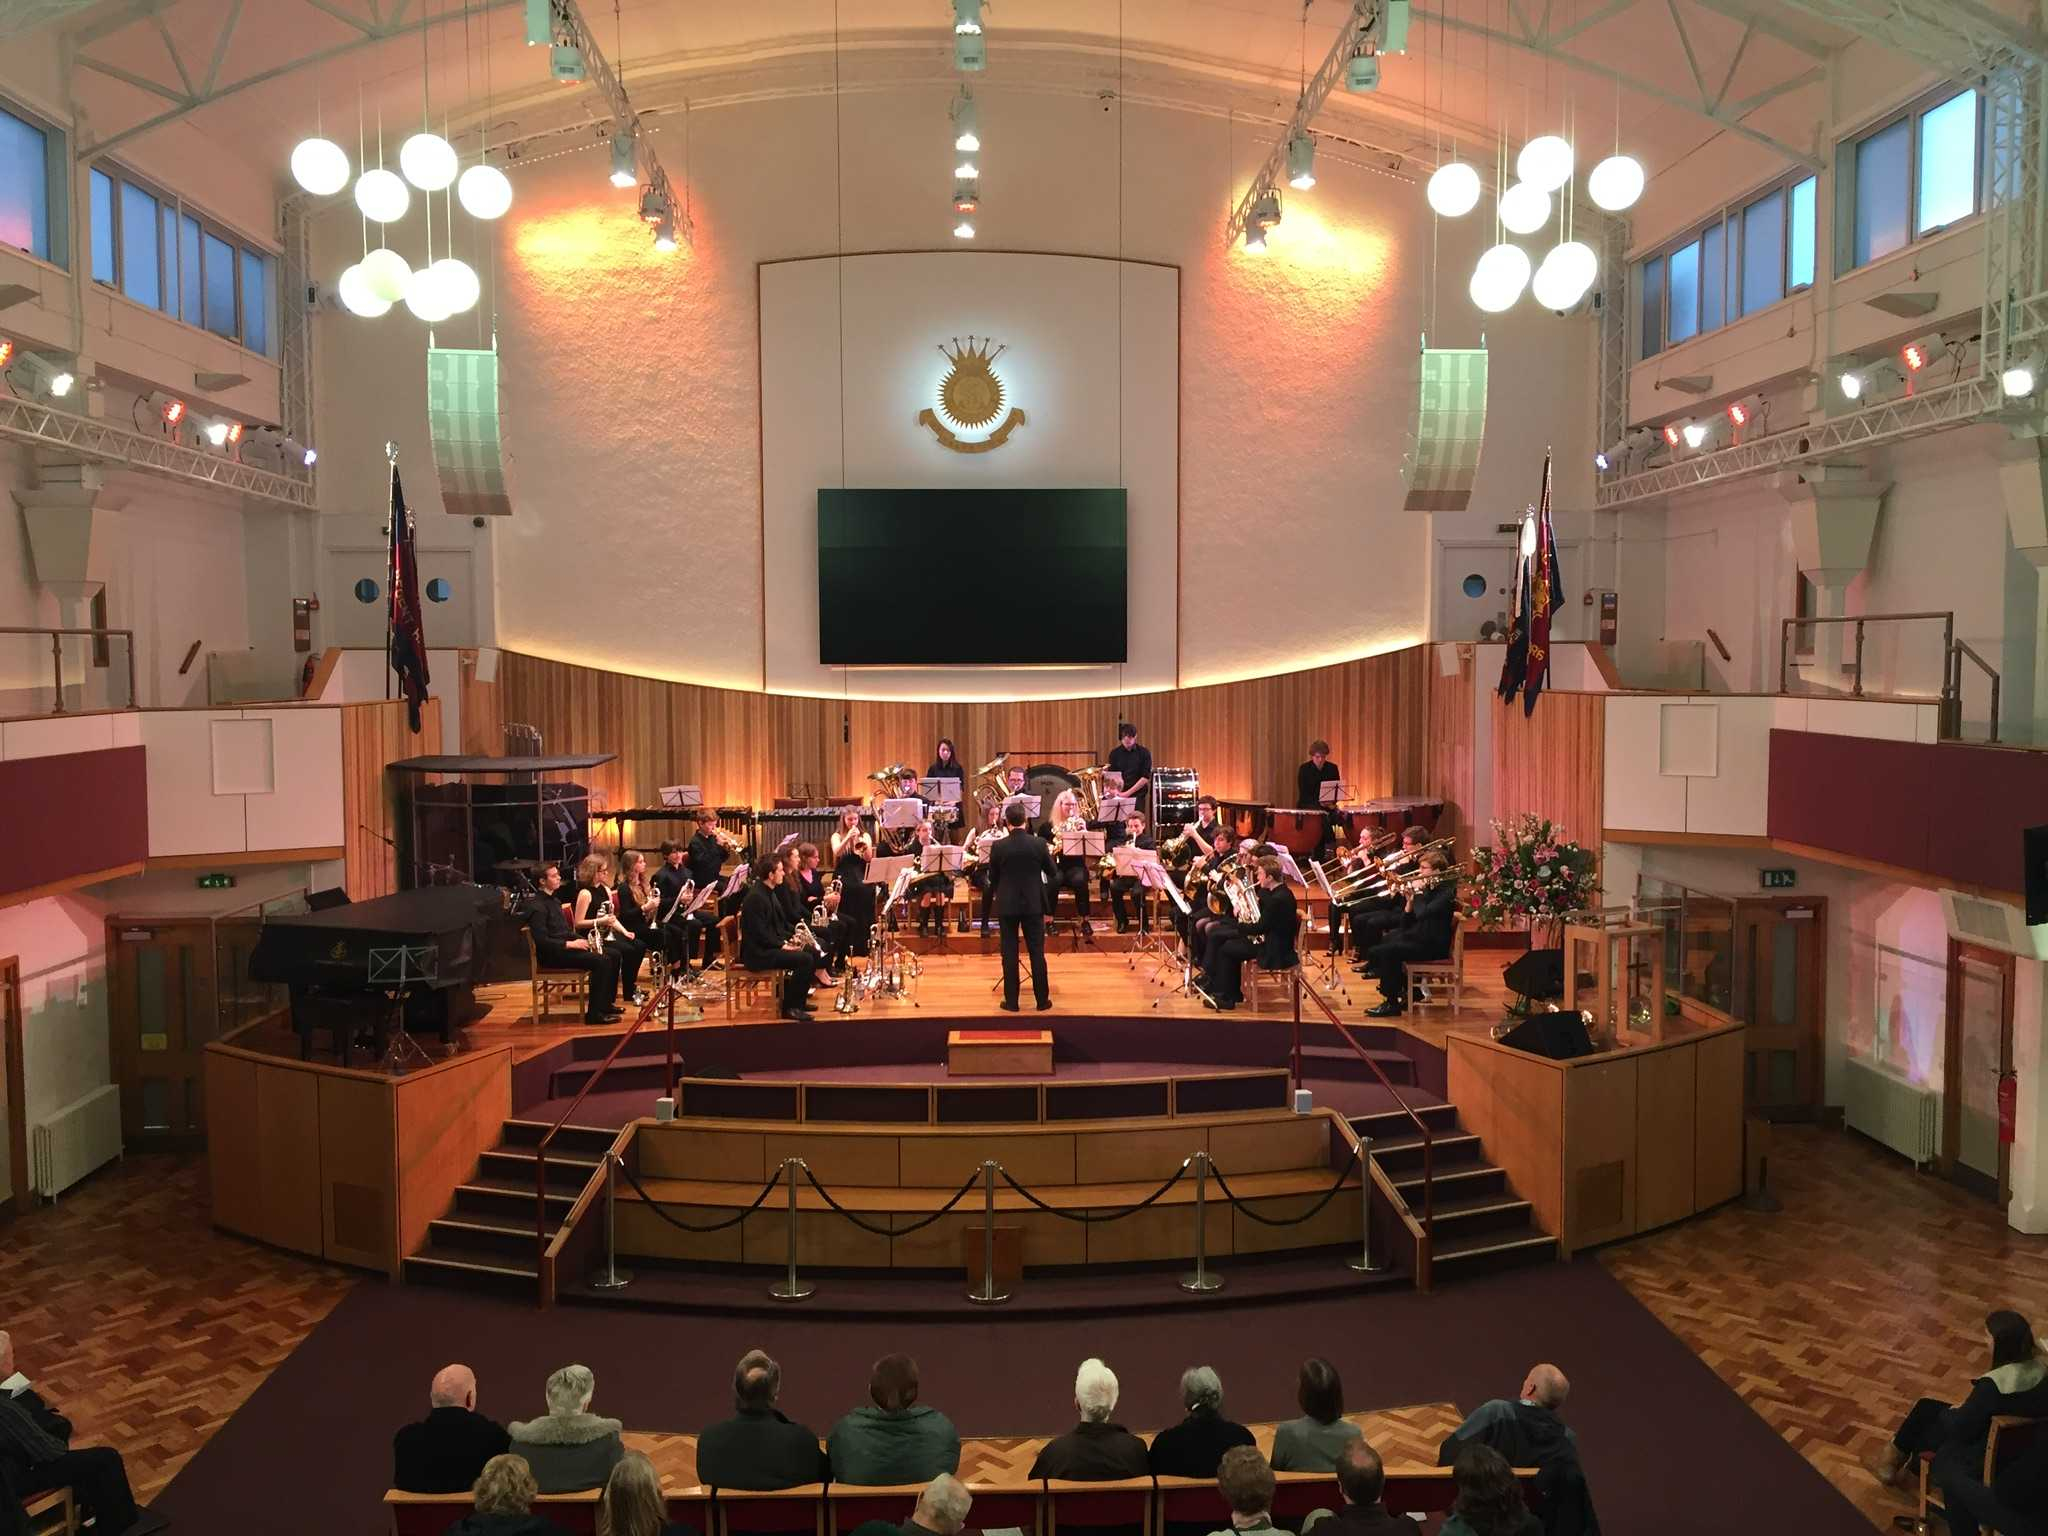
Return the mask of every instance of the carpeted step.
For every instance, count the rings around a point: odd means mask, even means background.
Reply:
[[[1556,1238],[1531,1228],[1511,1228],[1449,1236],[1440,1234],[1431,1247],[1433,1273],[1439,1278],[1463,1278],[1527,1264],[1552,1261],[1556,1256]]]
[[[582,1150],[566,1151],[559,1141],[549,1149],[546,1161],[546,1176],[549,1189],[567,1189],[580,1192],[603,1167],[603,1158]],[[530,1190],[534,1187],[538,1162],[537,1150],[525,1147],[500,1147],[482,1152],[476,1171],[482,1175],[522,1183]]]
[[[1397,1108],[1346,1117],[1354,1132],[1360,1136],[1373,1138],[1376,1150],[1385,1139],[1414,1135],[1414,1123],[1406,1112]],[[1411,1103],[1415,1115],[1434,1132],[1452,1133],[1458,1129],[1456,1105]]]
[[[1304,1046],[1302,1052],[1304,1077],[1345,1080],[1379,1080],[1370,1067],[1357,1053],[1344,1046]],[[1414,1063],[1404,1052],[1382,1047],[1367,1047],[1367,1054],[1389,1081],[1398,1086],[1413,1085],[1417,1080]]]
[[[1530,1202],[1504,1190],[1499,1192],[1439,1198],[1433,1208],[1434,1230],[1438,1241],[1451,1241],[1482,1234],[1511,1234],[1532,1232]]]
[[[408,1281],[427,1281],[451,1284],[467,1289],[518,1289],[529,1293],[538,1281],[538,1268],[530,1251],[524,1256],[480,1254],[464,1249],[445,1249],[431,1242],[404,1261],[404,1278]]]
[[[618,1135],[617,1130],[596,1125],[565,1125],[561,1126],[550,1149],[550,1157],[558,1153],[580,1153],[597,1156],[609,1148]],[[552,1122],[533,1119],[510,1118],[502,1122],[500,1148],[535,1146],[552,1126]]]
[[[451,1255],[467,1253],[493,1263],[499,1256],[530,1262],[536,1243],[536,1232],[532,1220],[519,1221],[510,1216],[464,1212],[453,1212],[430,1222],[427,1241],[421,1249]],[[559,1232],[559,1212],[550,1212],[558,1219],[550,1224],[548,1236],[551,1241]]]
[[[535,1209],[535,1188],[530,1178],[523,1182],[480,1174],[456,1187],[452,1211],[532,1220]],[[575,1202],[575,1192],[551,1190],[546,1197],[547,1207],[557,1222]]]
[[[1481,1161],[1448,1169],[1437,1167],[1434,1177],[1435,1193],[1438,1200],[1456,1199],[1506,1193],[1508,1187],[1505,1172],[1497,1167]],[[1393,1181],[1413,1212],[1421,1211],[1424,1180],[1419,1164],[1412,1170],[1394,1176]]]
[[[646,1053],[630,1052],[620,1056],[603,1074],[599,1087],[604,1091],[631,1088],[657,1090],[666,1089],[669,1064],[665,1052]],[[549,1079],[549,1097],[555,1099],[573,1098],[597,1072],[602,1061],[574,1062],[551,1071]],[[675,1063],[680,1076],[682,1071],[680,1052]]]
[[[1470,1165],[1483,1159],[1483,1148],[1477,1134],[1460,1130],[1437,1131],[1432,1125],[1430,1160],[1432,1168],[1439,1176],[1452,1169]],[[1411,1128],[1404,1134],[1395,1135],[1376,1141],[1372,1154],[1376,1162],[1390,1173],[1423,1172],[1426,1139]]]

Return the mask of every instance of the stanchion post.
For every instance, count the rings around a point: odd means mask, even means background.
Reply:
[[[983,1160],[982,1169],[984,1186],[983,1271],[981,1286],[967,1295],[970,1302],[983,1305],[1001,1304],[1010,1299],[1007,1291],[998,1293],[994,1276],[995,1258],[994,1220],[995,1216],[995,1180],[998,1164],[993,1160]]]
[[[621,1272],[616,1265],[616,1183],[620,1159],[614,1148],[606,1152],[606,1189],[605,1224],[606,1261],[604,1270],[591,1279],[591,1288],[601,1290],[615,1290],[625,1288],[633,1278],[630,1272]]]
[[[1179,1283],[1181,1290],[1197,1293],[1208,1293],[1220,1289],[1224,1283],[1222,1278],[1209,1272],[1206,1265],[1206,1187],[1209,1157],[1205,1149],[1193,1153],[1196,1177],[1195,1225],[1195,1268],[1191,1273],[1182,1277]]]
[[[770,1294],[773,1299],[792,1302],[804,1300],[813,1294],[813,1287],[799,1281],[797,1266],[797,1169],[804,1164],[800,1157],[787,1157],[782,1165],[787,1181],[787,1266],[785,1279],[771,1288]]]
[[[1362,1222],[1361,1250],[1359,1258],[1348,1262],[1348,1267],[1354,1271],[1365,1274],[1383,1273],[1389,1266],[1385,1260],[1375,1262],[1371,1241],[1372,1195],[1371,1157],[1372,1137],[1361,1137],[1359,1147],[1359,1164],[1361,1172]]]

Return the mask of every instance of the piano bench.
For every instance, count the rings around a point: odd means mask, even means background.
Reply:
[[[532,989],[532,1022],[539,1023],[546,1021],[556,1001],[580,1007],[587,1005],[589,976],[585,971],[549,969],[540,966],[531,930],[524,935],[529,957]]]

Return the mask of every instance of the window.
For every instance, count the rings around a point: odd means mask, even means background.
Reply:
[[[51,245],[51,187],[52,133],[6,108],[0,108],[0,243],[26,251],[42,260],[61,260]]]
[[[1750,314],[1784,298],[1785,192],[1780,188],[1745,206],[1742,216],[1742,272],[1741,283],[1742,313]]]
[[[1643,357],[1650,357],[1663,349],[1663,320],[1664,260],[1658,256],[1642,263],[1641,301]]]
[[[1816,177],[1803,175],[1779,179],[1739,205],[1722,210],[1639,262],[1640,322],[1643,358],[1765,308],[1813,283]]]
[[[1724,321],[1726,289],[1726,233],[1724,225],[1715,223],[1702,232],[1700,244],[1701,256],[1701,331],[1720,328]]]
[[[1841,160],[1852,173],[1851,243],[1843,269],[1865,265],[1971,216],[1983,205],[1983,99],[1977,91],[1965,90],[1926,97],[1847,143]]]
[[[1859,267],[1907,245],[1906,173],[1911,142],[1911,122],[1902,120],[1857,143],[1855,150],[1855,205],[1853,264]]]
[[[1791,226],[1788,243],[1788,287],[1793,290],[1810,287],[1814,280],[1815,258],[1815,204],[1818,179],[1810,176],[1794,185],[1791,194]]]
[[[1968,216],[1975,211],[1975,189],[1977,185],[1977,96],[1967,91],[1926,112],[1919,121],[1915,234],[1924,235]]]
[[[275,330],[277,263],[274,256],[219,227],[176,198],[135,179],[115,165],[89,168],[93,279],[186,324],[199,327],[268,356],[272,350]]]
[[[1699,243],[1695,241],[1672,252],[1668,257],[1667,326],[1669,341],[1674,344],[1690,338],[1699,332]]]

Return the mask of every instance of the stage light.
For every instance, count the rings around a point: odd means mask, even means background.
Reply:
[[[1530,264],[1527,255],[1517,246],[1503,242],[1490,248],[1479,259],[1468,285],[1468,292],[1475,306],[1488,313],[1500,313],[1512,306],[1520,296],[1530,277]]]
[[[0,338],[0,369],[4,369],[12,358],[15,348],[15,343],[9,338]]]
[[[1461,217],[1475,207],[1482,190],[1479,174],[1472,166],[1460,161],[1452,161],[1438,168],[1429,179],[1426,190],[1429,203],[1436,213],[1445,217]]]
[[[1681,442],[1682,424],[1678,422],[1672,422],[1666,424],[1662,429],[1661,434],[1667,446],[1675,449]]]
[[[954,174],[957,180],[966,180],[970,181],[978,179],[978,165],[971,159],[964,159],[956,165]]]
[[[1851,369],[1840,372],[1837,382],[1841,393],[1850,400],[1859,399],[1865,386],[1862,371]]]
[[[1503,193],[1497,206],[1501,224],[1512,233],[1525,235],[1534,233],[1548,222],[1551,212],[1551,199],[1548,192],[1527,182],[1518,182]]]
[[[1938,331],[1908,340],[1900,349],[1899,358],[1908,374],[1916,374],[1945,355],[1951,348],[1949,338]]]
[[[392,223],[404,217],[409,207],[410,190],[398,174],[383,168],[366,171],[358,180],[355,189],[355,200],[364,217],[380,223]]]
[[[244,463],[281,470],[291,467],[311,468],[318,460],[317,452],[287,435],[280,426],[259,426],[249,430],[242,442],[239,457]]]
[[[1888,360],[1845,370],[1838,376],[1838,384],[1844,396],[1852,401],[1874,402],[1888,397],[1894,389],[1903,383],[1904,375],[1900,368]]]
[[[1643,167],[1632,156],[1617,154],[1599,161],[1587,178],[1587,193],[1601,209],[1612,212],[1621,211],[1633,205],[1641,195],[1645,184]]]
[[[1316,184],[1314,170],[1315,146],[1311,136],[1305,133],[1291,139],[1287,147],[1288,184],[1296,190],[1307,190]]]
[[[155,412],[166,427],[175,427],[184,419],[187,409],[184,401],[161,391],[153,391],[140,402]]]
[[[1702,420],[1694,419],[1686,422],[1681,430],[1681,435],[1687,448],[1697,451],[1705,449],[1718,434],[1718,420]]]
[[[984,70],[987,62],[986,40],[979,33],[955,35],[953,54],[955,69],[970,73]]]
[[[1760,396],[1752,395],[1731,402],[1725,410],[1729,421],[1735,428],[1746,428],[1765,414],[1765,406]]]
[[[955,238],[959,239],[968,240],[975,238],[975,227],[971,221],[963,218],[954,228],[952,232]]]
[[[953,0],[953,8],[955,17],[954,30],[957,35],[980,35],[983,30],[981,18],[981,0]]]
[[[75,383],[75,375],[66,369],[59,368],[48,374],[47,385],[49,392],[53,397],[62,398],[70,393]]]
[[[1254,222],[1248,222],[1244,230],[1243,247],[1248,254],[1264,254],[1268,248],[1265,229]]]
[[[953,208],[956,213],[971,214],[978,210],[979,200],[975,184],[962,182],[956,185],[953,195]]]
[[[1255,201],[1250,219],[1268,232],[1282,222],[1282,208],[1277,192],[1269,189]]]
[[[1354,93],[1365,93],[1377,91],[1381,82],[1381,64],[1377,54],[1361,51],[1353,55],[1347,66],[1346,83],[1347,89]]]
[[[242,424],[222,418],[201,418],[194,421],[194,429],[208,445],[218,449],[240,441],[242,434]]]
[[[404,178],[422,191],[430,192],[443,190],[455,181],[459,163],[456,153],[447,140],[431,132],[422,132],[408,137],[399,150],[399,162]]]
[[[636,148],[634,136],[624,133],[614,134],[611,143],[611,154],[612,166],[609,179],[613,186],[623,189],[631,188],[638,184],[636,165]]]
[[[2003,370],[2001,377],[2001,387],[2007,397],[2020,398],[2031,396],[2039,383],[2041,368],[2041,353],[2037,350],[2031,350]]]
[[[656,251],[664,254],[671,253],[677,248],[673,215],[668,215],[656,224],[653,244]]]
[[[368,251],[359,264],[363,285],[367,292],[388,307],[402,299],[412,274],[411,266],[401,254],[388,248],[382,247]]]
[[[668,201],[656,187],[649,185],[642,192],[639,207],[639,215],[644,222],[655,224],[670,213]]]
[[[587,78],[587,68],[580,46],[573,43],[556,43],[550,49],[550,75],[556,82],[568,84],[580,84]]]
[[[11,357],[13,373],[23,380],[31,394],[51,399],[61,399],[69,394],[76,382],[74,374],[66,367],[32,351],[21,350],[10,341],[0,343],[0,368],[6,368]]]
[[[1594,465],[1598,472],[1607,472],[1612,466],[1612,458],[1606,450],[1596,451],[1593,457]]]
[[[1399,54],[1405,53],[1411,20],[1411,0],[1383,0],[1381,52]]]
[[[953,103],[950,115],[955,130],[954,147],[956,151],[969,154],[978,152],[981,146],[978,130],[978,109],[970,93],[963,87]]]
[[[457,183],[457,196],[463,207],[472,217],[484,221],[496,220],[508,210],[512,199],[512,189],[508,178],[497,167],[479,163],[464,170]]]
[[[1520,181],[1546,193],[1555,191],[1571,180],[1574,166],[1574,152],[1571,144],[1559,135],[1547,134],[1531,140],[1522,148],[1517,159],[1517,170]]]
[[[316,195],[325,196],[339,192],[349,181],[349,160],[340,145],[321,137],[310,137],[300,142],[291,153],[290,168],[294,178],[303,189]]]

